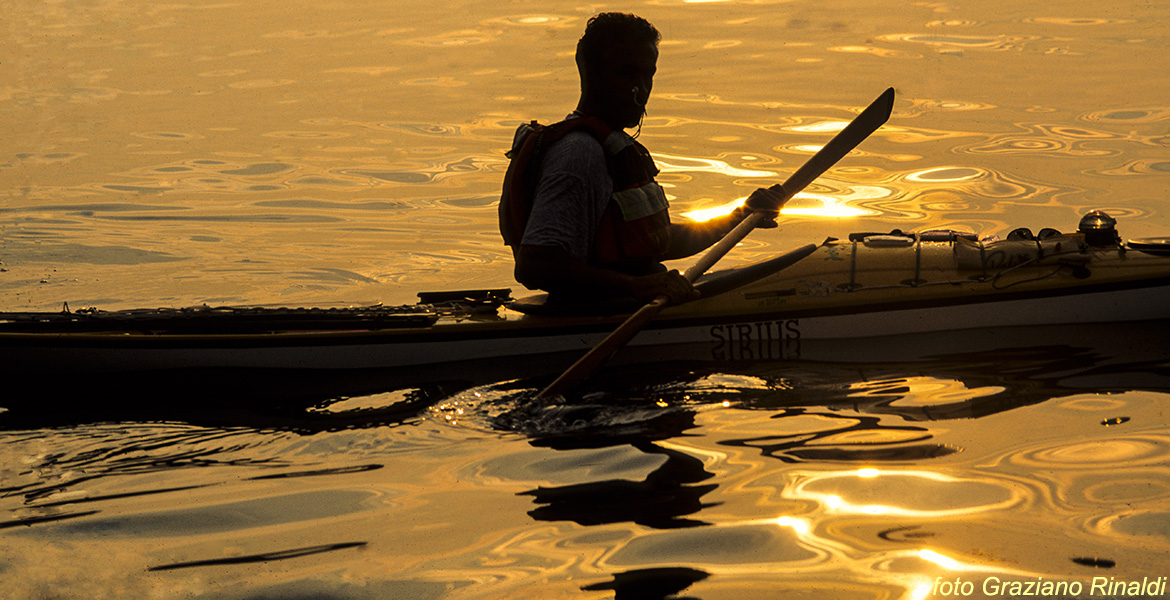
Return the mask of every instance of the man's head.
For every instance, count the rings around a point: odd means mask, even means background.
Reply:
[[[601,13],[588,20],[585,32],[577,44],[576,60],[581,79],[582,99],[579,108],[600,118],[615,128],[631,127],[637,125],[641,118],[652,87],[658,53],[657,47],[661,37],[658,31],[647,21],[637,16],[623,13]]]

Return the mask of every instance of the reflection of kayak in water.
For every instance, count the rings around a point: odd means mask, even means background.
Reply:
[[[761,263],[708,275],[708,297],[665,310],[620,353],[656,359],[750,360],[808,358],[825,342],[839,348],[858,338],[947,333],[960,349],[968,331],[1043,325],[1078,325],[1170,319],[1170,239],[1151,239],[1118,243],[1115,231],[1090,231],[1071,234],[1014,232],[1006,241],[976,241],[973,236],[951,232],[856,234]],[[409,375],[421,376],[428,367],[450,370],[459,363],[482,366],[490,359],[504,359],[496,371],[497,379],[530,373],[534,358],[561,355],[547,366],[554,371],[566,365],[565,356],[587,351],[624,319],[624,315],[570,315],[535,298],[511,302],[508,290],[422,294],[419,305],[337,309],[211,308],[105,311],[90,309],[57,313],[0,313],[1,369],[13,375],[170,371],[196,369],[354,373],[366,370],[406,369]]]

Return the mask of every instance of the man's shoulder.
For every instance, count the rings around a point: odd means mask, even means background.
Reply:
[[[600,141],[596,139],[590,131],[582,129],[576,129],[567,133],[553,143],[548,149],[546,156],[546,161],[569,166],[576,164],[580,166],[589,166],[606,163],[606,158],[604,149]]]
[[[554,146],[558,144],[569,147],[579,146],[585,149],[603,152],[602,142],[596,138],[594,133],[587,128],[582,127],[573,129],[561,136],[554,144]]]

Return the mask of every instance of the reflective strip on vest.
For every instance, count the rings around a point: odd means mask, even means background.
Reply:
[[[634,145],[635,141],[627,134],[620,130],[616,130],[609,134],[602,143],[603,148],[608,155],[615,156],[628,147]]]
[[[611,200],[616,203],[622,215],[622,219],[627,222],[643,218],[667,210],[669,205],[663,187],[652,181],[638,187],[614,192],[611,196]]]

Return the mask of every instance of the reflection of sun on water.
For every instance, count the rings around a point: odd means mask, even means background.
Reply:
[[[852,193],[845,197],[834,197],[825,195],[800,192],[793,197],[792,203],[803,204],[802,200],[819,202],[819,205],[809,206],[786,206],[780,211],[782,215],[792,215],[841,218],[856,217],[876,214],[876,212],[844,204],[845,200],[882,198],[889,195],[889,191],[873,186],[855,186]],[[743,205],[747,198],[741,197],[729,203],[719,206],[685,212],[683,216],[700,222],[726,215]]]
[[[795,131],[810,133],[835,133],[843,130],[849,125],[850,121],[823,121],[806,125],[793,126],[787,129]]]
[[[890,401],[889,406],[942,406],[965,403],[974,400],[991,397],[1007,390],[1001,386],[986,386],[968,387],[967,383],[959,380],[927,376],[916,376],[876,382],[868,381],[852,384],[850,396],[863,398],[870,396],[876,397],[894,393],[899,397]]]
[[[772,171],[742,169],[734,167],[723,161],[655,153],[654,157],[657,165],[662,173],[687,172],[705,172],[737,177],[774,177],[778,174]]]
[[[987,174],[984,170],[973,167],[966,167],[946,166],[928,169],[912,173],[906,176],[906,180],[915,182],[932,183],[951,183],[975,180]]]
[[[781,516],[775,520],[775,523],[780,526],[792,528],[796,533],[802,536],[808,535],[810,531],[810,525],[806,520],[785,516]]]
[[[1018,502],[1019,498],[1009,493],[996,496],[991,489],[980,491],[978,481],[927,470],[888,470],[866,466],[851,470],[800,474],[796,485],[785,489],[783,496],[790,499],[814,500],[821,508],[821,517],[783,515],[770,520],[775,525],[789,529],[797,535],[802,543],[834,553],[850,550],[822,533],[832,529],[827,520],[830,514],[858,516],[875,519],[875,523],[905,517],[920,520],[966,518],[975,513],[1003,510]],[[971,574],[990,573],[1000,577],[1035,578],[1039,574],[1000,565],[992,565],[946,550],[917,545],[905,548],[892,548],[884,552],[881,560],[887,581],[898,583],[904,591],[900,598],[920,600],[948,595],[939,591],[961,586],[964,595],[973,582]],[[896,498],[937,497],[934,506],[907,507],[879,501],[882,496],[891,500]],[[958,498],[972,500],[959,507],[953,501]],[[895,529],[915,529],[916,525]],[[817,492],[814,486],[826,489]]]
[[[802,192],[795,194],[790,204],[781,210],[781,214],[838,218],[863,216],[878,214],[873,211],[850,206],[846,202],[858,200],[868,200],[888,197],[893,193],[884,187],[856,185],[847,187],[848,193],[836,197],[827,195]],[[719,160],[655,153],[654,158],[662,173],[693,172],[702,172],[734,177],[770,178],[778,176],[776,172],[738,168]],[[701,222],[729,214],[747,201],[745,196],[721,205],[685,212],[682,216]],[[848,123],[823,122],[803,127],[810,131],[837,131]],[[807,146],[814,153],[819,147]],[[745,160],[754,158],[746,155]],[[810,206],[808,201],[814,201]]]
[[[949,570],[970,570],[970,567],[965,567],[963,564],[956,560],[929,549],[923,549],[918,552],[918,556],[924,560],[934,563]]]
[[[842,514],[902,516],[918,518],[941,518],[1002,509],[1013,505],[1020,500],[1013,490],[926,470],[881,471],[872,467],[864,467],[854,471],[809,473],[796,485],[785,491],[785,496],[793,499],[814,501],[829,512]],[[914,495],[903,497],[905,490],[912,490],[924,497],[914,501]],[[907,501],[918,504],[914,506],[904,505]],[[864,483],[857,480],[869,480]]]

